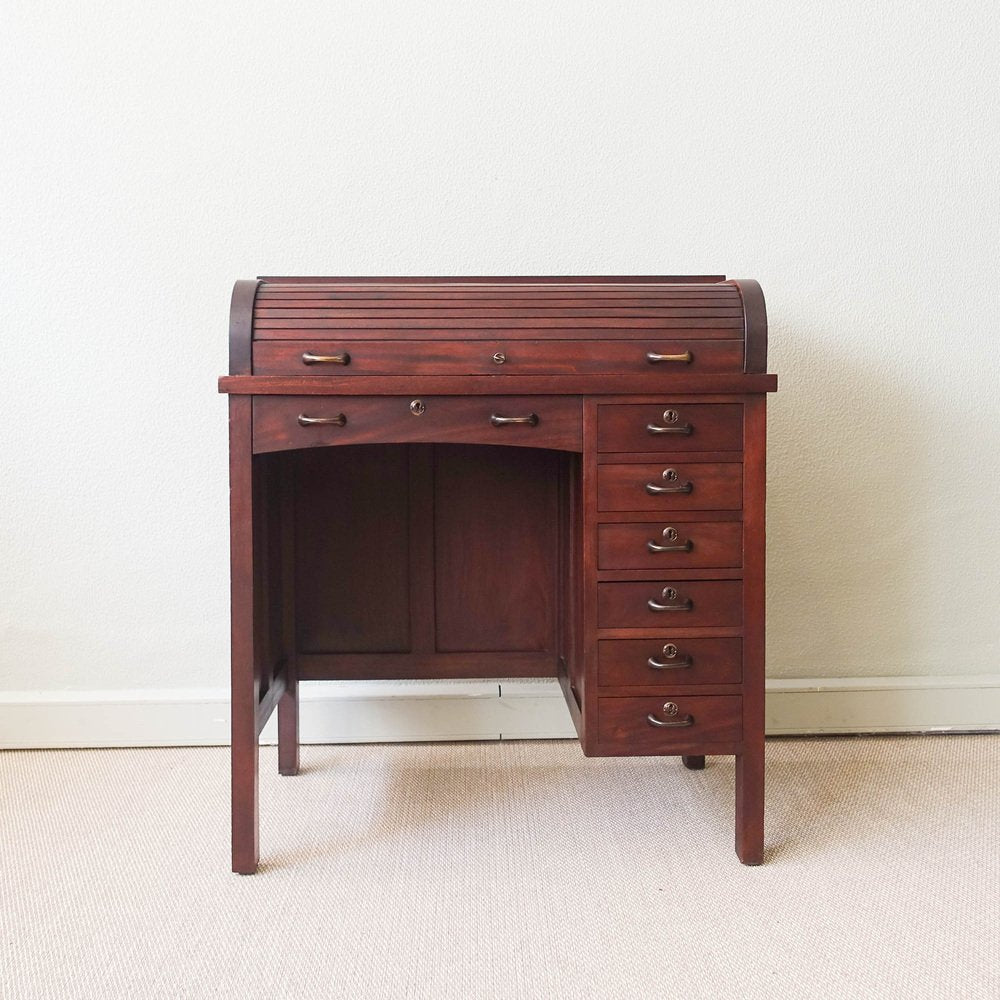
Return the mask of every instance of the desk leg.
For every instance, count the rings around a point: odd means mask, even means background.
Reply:
[[[232,807],[232,870],[242,874],[253,874],[257,869],[259,856],[258,839],[258,744],[257,717],[258,683],[255,679],[253,481],[251,442],[251,397],[230,395],[231,609],[231,777]]]
[[[290,776],[298,774],[299,768],[299,707],[297,681],[293,665],[289,663],[285,690],[278,702],[277,710],[278,718],[278,766],[280,774]]]
[[[760,865],[763,859],[764,833],[764,753],[762,744],[736,757],[735,768],[736,798],[736,852],[741,862],[746,865]]]

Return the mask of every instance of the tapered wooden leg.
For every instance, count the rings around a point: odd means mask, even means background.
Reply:
[[[763,859],[764,833],[764,755],[763,746],[736,756],[735,776],[736,792],[736,852],[741,862],[746,865],[760,865]]]
[[[280,775],[295,776],[299,770],[299,713],[298,686],[293,669],[289,668],[285,691],[279,700],[277,708],[278,718],[278,767]]]
[[[682,763],[687,769],[694,770],[700,770],[705,768],[705,755],[684,755],[682,758]]]

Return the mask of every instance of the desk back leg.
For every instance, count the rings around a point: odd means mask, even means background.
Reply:
[[[258,740],[257,717],[258,684],[255,678],[253,480],[251,441],[251,397],[230,395],[231,652],[231,726],[232,866],[234,873],[251,874],[257,870],[259,856],[258,837]]]
[[[285,680],[285,687],[277,705],[278,727],[278,770],[281,775],[292,776],[299,773],[299,708],[296,651],[295,600],[295,467],[292,455],[281,454],[273,457],[280,463],[278,469],[279,495],[277,501],[279,515],[280,587],[279,595]]]

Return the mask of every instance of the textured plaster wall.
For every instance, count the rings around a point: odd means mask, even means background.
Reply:
[[[771,368],[781,375],[770,418],[769,671],[774,676],[989,673],[999,670],[1000,458],[998,363],[997,12],[980,2],[528,3],[8,2],[0,42],[0,325],[0,688],[25,689],[221,686],[228,675],[226,409],[213,384],[225,367],[230,282],[257,273],[579,273],[721,271],[762,281],[771,318]]]

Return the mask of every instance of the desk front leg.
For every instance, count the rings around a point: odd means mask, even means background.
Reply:
[[[255,675],[254,586],[254,499],[251,439],[251,397],[234,395],[230,399],[231,652],[231,781],[232,803],[232,870],[243,875],[256,872],[259,858],[258,833],[258,714],[259,680]]]

